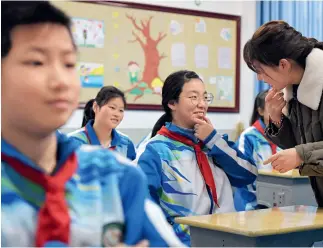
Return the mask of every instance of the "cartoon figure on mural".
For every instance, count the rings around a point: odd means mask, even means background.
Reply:
[[[139,80],[139,76],[140,68],[138,64],[139,63],[133,62],[135,61],[130,61],[128,64],[129,76],[130,82],[132,85],[138,82]]]
[[[162,93],[163,81],[158,77],[156,78],[152,81],[151,87],[152,85],[153,90],[156,94],[160,94]]]
[[[139,43],[144,53],[145,59],[145,63],[144,68],[141,79],[139,79],[139,73],[140,69],[138,63],[131,61],[128,65],[131,88],[126,90],[125,93],[135,96],[133,100],[134,102],[145,95],[154,94],[161,95],[161,90],[164,82],[160,79],[158,69],[159,69],[160,61],[167,56],[163,54],[160,54],[157,48],[158,44],[168,35],[164,33],[160,32],[156,40],[152,38],[150,32],[150,25],[152,18],[151,16],[146,20],[140,20],[141,25],[137,24],[135,17],[127,15],[125,16],[131,21],[133,26],[135,30],[139,31],[142,35],[144,37],[145,41],[134,31],[132,31],[132,35],[136,38],[128,42],[133,43]]]

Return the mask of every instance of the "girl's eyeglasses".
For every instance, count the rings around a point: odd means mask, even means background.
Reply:
[[[214,97],[212,93],[208,93],[201,97],[195,96],[186,97],[190,99],[192,104],[194,105],[198,105],[201,101],[202,100],[208,105],[212,104],[212,103],[214,99]]]

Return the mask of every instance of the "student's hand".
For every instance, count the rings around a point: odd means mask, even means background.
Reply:
[[[293,169],[294,169],[302,164],[303,162],[296,150],[295,148],[290,148],[292,149],[283,150],[275,154],[265,161],[264,160],[264,165],[271,163],[272,166],[274,170],[281,172],[279,173],[284,173]]]
[[[149,247],[149,241],[145,240],[143,240],[141,241],[135,245],[133,246],[128,246],[123,243],[118,244],[116,247]]]
[[[194,118],[194,122],[196,123],[194,127],[195,133],[194,135],[200,140],[204,141],[212,132],[214,129],[213,125],[207,117],[203,116],[201,120],[201,118]]]
[[[272,120],[275,122],[280,122],[283,108],[286,106],[286,102],[284,99],[284,93],[278,91],[274,89],[270,89],[265,99],[266,104],[266,108],[268,112],[271,119]]]

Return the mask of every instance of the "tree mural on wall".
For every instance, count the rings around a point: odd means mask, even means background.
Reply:
[[[152,38],[150,32],[150,27],[151,21],[153,17],[150,17],[146,20],[141,20],[140,25],[136,23],[136,18],[127,14],[126,16],[131,22],[134,28],[138,32],[132,31],[132,35],[135,36],[133,40],[129,41],[129,43],[138,43],[142,49],[144,53],[145,59],[145,63],[143,73],[141,79],[137,79],[137,75],[135,71],[129,69],[130,77],[130,81],[134,85],[129,89],[124,92],[130,94],[135,95],[134,101],[140,98],[146,94],[156,94],[160,95],[163,84],[162,80],[160,79],[158,69],[159,69],[160,61],[167,56],[164,54],[160,54],[157,48],[158,44],[168,35],[160,31],[156,40]],[[129,67],[132,66],[135,68],[136,62],[131,61],[128,65]],[[143,40],[138,34],[139,31],[145,39]]]

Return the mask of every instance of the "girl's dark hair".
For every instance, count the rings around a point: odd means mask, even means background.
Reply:
[[[255,99],[253,111],[252,116],[250,120],[250,126],[252,126],[259,118],[263,119],[263,117],[259,115],[258,108],[265,110],[265,99],[267,95],[268,91],[268,90],[265,91],[261,91],[263,92],[258,93]]]
[[[155,136],[162,126],[164,126],[166,122],[170,122],[172,121],[172,117],[171,110],[168,106],[169,103],[174,102],[178,102],[179,96],[185,83],[186,83],[193,79],[200,79],[198,75],[195,72],[186,70],[182,70],[173,73],[168,76],[165,81],[162,90],[162,105],[164,109],[165,113],[160,117],[156,123],[153,128],[151,137]]]
[[[118,89],[118,88],[111,86],[105,86],[100,89],[100,90],[97,95],[96,98],[91,100],[87,102],[84,109],[84,113],[83,117],[82,126],[83,128],[87,123],[87,122],[93,119],[95,119],[95,114],[93,110],[93,106],[94,100],[98,105],[100,107],[101,107],[108,103],[111,99],[117,98],[121,98],[122,99],[125,106],[126,108],[126,100],[123,92]]]
[[[2,1],[1,4],[1,57],[3,58],[7,56],[11,48],[12,44],[11,37],[11,33],[14,28],[20,25],[47,23],[59,24],[65,26],[68,30],[72,38],[71,30],[70,28],[71,24],[70,19],[64,12],[55,7],[47,1]]]
[[[297,31],[287,23],[283,21],[271,21],[261,26],[258,30],[257,30],[249,41],[245,44],[243,53],[244,59],[250,69],[257,73],[259,69],[254,67],[253,63],[256,61],[268,66],[278,66],[281,59],[292,59],[305,69],[307,55],[315,48],[323,49],[323,42],[320,42],[313,38],[304,37],[301,33]]]

